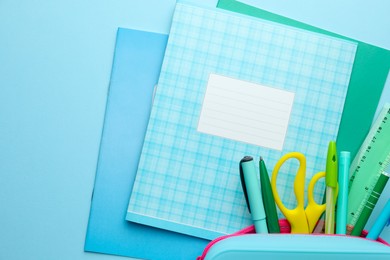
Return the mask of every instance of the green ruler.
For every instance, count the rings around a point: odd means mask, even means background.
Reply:
[[[347,230],[349,234],[357,222],[369,198],[372,191],[385,167],[390,163],[390,104],[386,104],[369,132],[358,153],[355,157],[351,165],[350,170],[351,177],[350,180],[350,187],[348,201]]]

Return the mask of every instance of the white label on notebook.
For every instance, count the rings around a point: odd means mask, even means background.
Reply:
[[[279,89],[264,86],[215,74],[210,74],[201,112],[197,130],[200,132],[273,149],[282,150],[287,130],[290,115],[294,98],[294,93]]]

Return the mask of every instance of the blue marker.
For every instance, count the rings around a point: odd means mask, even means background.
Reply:
[[[339,177],[338,175],[339,190],[337,203],[336,226],[336,234],[346,234],[347,217],[348,201],[348,189],[349,179],[350,157],[350,152],[342,151],[339,158]]]
[[[366,237],[367,238],[369,239],[376,240],[379,236],[386,224],[387,223],[390,221],[390,200],[389,198],[384,208],[375,222],[373,226],[370,231]]]
[[[268,230],[266,220],[266,216],[263,203],[262,198],[259,180],[256,175],[256,170],[253,158],[249,156],[245,156],[240,162],[240,173],[241,181],[244,193],[248,206],[250,212],[255,226],[256,233],[268,233]]]

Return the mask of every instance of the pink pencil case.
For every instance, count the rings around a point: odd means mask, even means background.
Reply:
[[[353,260],[368,259],[385,259],[390,260],[390,244],[380,238],[377,241],[366,239],[367,232],[363,232],[361,237],[341,235],[310,234],[290,234],[290,226],[287,220],[281,219],[279,223],[281,230],[281,234],[255,234],[254,226],[250,226],[239,231],[233,234],[220,237],[210,242],[206,247],[202,255],[197,258],[197,260],[237,260],[279,259],[300,260],[308,259],[312,260],[314,256],[316,260],[321,259],[344,260],[349,259]]]

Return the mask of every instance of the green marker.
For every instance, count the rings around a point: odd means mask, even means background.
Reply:
[[[360,216],[353,229],[351,235],[356,236],[360,236],[377,202],[383,191],[390,176],[390,174],[384,171],[380,176],[371,193],[362,211]]]
[[[336,191],[337,187],[338,171],[338,162],[337,157],[336,142],[330,141],[328,148],[327,160],[326,167],[326,175],[325,179],[326,185],[326,200],[325,223],[325,234],[334,234],[335,213]]]
[[[260,176],[261,190],[263,199],[266,216],[267,225],[269,233],[280,233],[280,229],[276,208],[269,177],[265,164],[261,156],[260,159],[259,164]]]

